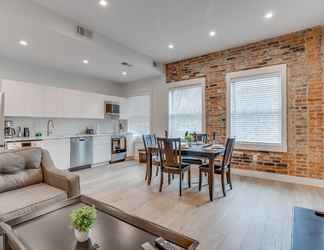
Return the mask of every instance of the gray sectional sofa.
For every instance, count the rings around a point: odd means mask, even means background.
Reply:
[[[6,221],[34,210],[32,209],[43,207],[80,194],[80,189],[79,176],[56,168],[48,152],[40,148],[30,148],[0,153],[0,221]]]

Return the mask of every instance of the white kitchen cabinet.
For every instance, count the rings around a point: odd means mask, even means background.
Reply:
[[[62,93],[63,99],[62,97],[63,103],[64,117],[69,118],[79,118],[83,117],[83,114],[81,106],[82,104],[82,97],[79,91],[72,90],[68,89],[63,89]]]
[[[73,90],[63,89],[63,103],[64,117],[69,118],[76,118],[97,119],[104,119],[104,96],[99,94],[85,92]]]
[[[25,98],[23,98],[22,103],[19,104],[23,105],[25,109],[25,114],[26,116],[37,117],[43,117],[44,115],[44,95],[45,87],[39,85],[28,83],[24,83],[23,90]]]
[[[107,102],[116,103],[120,103],[121,101],[121,99],[126,99],[124,98],[115,96],[105,95],[104,97],[104,101]]]
[[[61,139],[54,139],[46,140],[42,141],[41,146],[42,148],[46,149],[49,153],[55,165],[58,169],[66,170],[69,169],[70,165],[70,139],[68,138],[63,138]]]
[[[104,109],[104,96],[102,95],[91,93],[84,92],[80,94],[82,102],[81,103],[81,108],[82,112],[81,116],[82,118],[99,119],[103,119],[104,117],[105,110]]]
[[[24,96],[22,91],[17,91],[18,87],[18,83],[11,81],[2,81],[2,87],[1,91],[5,93],[5,116],[16,116],[14,115],[23,116],[24,114],[24,106],[22,105],[21,104]]]
[[[44,117],[53,117],[51,118],[60,117],[64,117],[63,95],[63,90],[59,88],[53,87],[46,87],[44,93]]]
[[[104,136],[94,136],[93,139],[93,164],[96,164],[110,161],[111,159],[111,136],[106,135]]]
[[[44,89],[41,85],[37,85],[29,83],[12,81],[6,80],[2,80],[2,87],[1,91],[5,93],[5,116],[15,116],[38,117],[42,117],[44,114],[44,107],[43,103],[44,97]]]
[[[39,117],[60,118],[75,118],[98,119],[104,119],[104,103],[106,99],[120,99],[117,97],[108,97],[100,94],[68,89],[45,86],[37,84],[6,80],[1,81],[2,86],[1,91],[5,93],[5,116]]]

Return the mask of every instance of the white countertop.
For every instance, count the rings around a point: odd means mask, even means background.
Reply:
[[[82,134],[64,135],[59,135],[43,136],[35,137],[37,136],[25,137],[17,137],[7,138],[6,137],[5,142],[13,142],[26,141],[30,141],[43,140],[41,141],[50,140],[61,139],[77,137],[91,137],[110,136],[131,135],[131,133],[119,133],[111,132],[109,133],[105,133],[87,134]]]

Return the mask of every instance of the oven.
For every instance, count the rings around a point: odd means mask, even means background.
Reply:
[[[123,161],[126,159],[127,153],[127,141],[125,136],[112,136],[111,141],[111,159],[110,163],[118,162]]]

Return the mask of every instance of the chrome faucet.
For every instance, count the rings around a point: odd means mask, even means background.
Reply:
[[[53,133],[52,129],[54,129],[54,121],[52,120],[48,120],[47,127],[47,136],[49,136]]]

